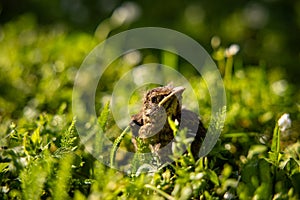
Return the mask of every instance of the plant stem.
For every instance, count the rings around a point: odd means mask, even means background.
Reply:
[[[149,184],[146,184],[145,187],[157,192],[158,193],[161,195],[165,198],[169,200],[175,200],[175,198],[163,191],[157,188],[156,187]]]
[[[119,146],[122,141],[122,140],[126,134],[130,127],[128,125],[125,129],[120,135],[114,142],[113,147],[110,154],[110,167],[114,168],[112,167],[114,167],[114,162],[116,154],[116,152]]]

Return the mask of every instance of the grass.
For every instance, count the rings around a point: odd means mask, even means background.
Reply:
[[[264,63],[254,66],[244,66],[237,57],[224,57],[224,48],[220,47],[213,50],[212,54],[223,73],[227,95],[227,116],[224,129],[215,147],[209,155],[196,160],[189,154],[178,157],[174,164],[153,173],[127,174],[108,167],[97,160],[87,152],[81,143],[74,125],[76,118],[72,114],[72,91],[75,74],[83,59],[97,43],[97,39],[92,36],[81,33],[70,33],[62,27],[51,27],[40,29],[31,16],[23,16],[22,18],[4,25],[1,31],[0,50],[0,139],[0,178],[1,182],[0,199],[174,199],[300,199],[300,152],[299,129],[300,120],[299,107],[300,97],[295,86],[288,82],[283,71],[279,69],[267,70]],[[113,65],[122,65],[124,71],[134,68],[120,59],[113,64],[110,71],[106,72],[97,95],[96,108],[99,115],[98,122],[113,141],[122,133],[115,125],[107,104],[107,96],[111,93],[114,83],[124,72],[116,70]],[[197,91],[198,101],[200,108],[204,124],[208,125],[210,118],[210,102],[205,83],[197,74],[188,79],[194,87],[202,90]],[[161,60],[173,63],[175,69],[188,73],[176,65],[179,59],[170,54],[145,52],[144,59]],[[277,121],[283,113],[289,113],[292,121],[292,127],[282,133],[278,127]],[[178,142],[184,141],[184,134],[178,133]]]

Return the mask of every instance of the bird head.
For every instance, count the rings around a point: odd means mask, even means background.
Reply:
[[[155,120],[163,120],[164,123],[165,121],[167,116],[173,118],[179,114],[181,113],[181,108],[182,94],[185,89],[184,87],[174,87],[167,85],[169,86],[155,88],[151,90],[145,95],[144,102],[143,113],[144,113],[143,117],[146,122],[148,121]],[[161,118],[165,118],[164,120]]]

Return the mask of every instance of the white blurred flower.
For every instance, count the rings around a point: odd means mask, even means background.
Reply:
[[[217,48],[220,46],[221,42],[221,38],[218,36],[213,36],[211,40],[211,46],[216,49]]]
[[[272,82],[271,88],[275,94],[279,95],[280,96],[284,96],[285,93],[288,88],[288,82],[286,80],[282,79],[282,80],[277,81],[273,83]]]
[[[232,44],[231,46],[230,44],[230,47],[225,49],[225,56],[227,57],[231,57],[235,55],[239,52],[240,48],[240,46],[236,44]]]
[[[132,2],[125,2],[122,6],[118,7],[113,13],[111,19],[113,24],[120,25],[124,24],[125,23],[127,24],[132,22],[136,20],[140,15],[140,7],[136,4]]]
[[[21,157],[19,160],[22,166],[24,166],[24,167],[28,165],[28,158],[26,157]]]
[[[278,121],[278,125],[281,131],[283,132],[289,128],[291,127],[291,120],[289,114],[286,113],[282,115]]]
[[[141,53],[138,51],[133,51],[125,55],[124,56],[124,61],[129,64],[131,65],[135,65],[139,63],[141,61],[142,57]]]

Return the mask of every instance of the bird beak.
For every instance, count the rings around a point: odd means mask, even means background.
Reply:
[[[178,87],[173,88],[171,93],[167,96],[160,102],[159,103],[158,105],[161,106],[171,98],[173,97],[171,96],[177,95],[181,95],[185,89],[184,87],[180,86]]]

